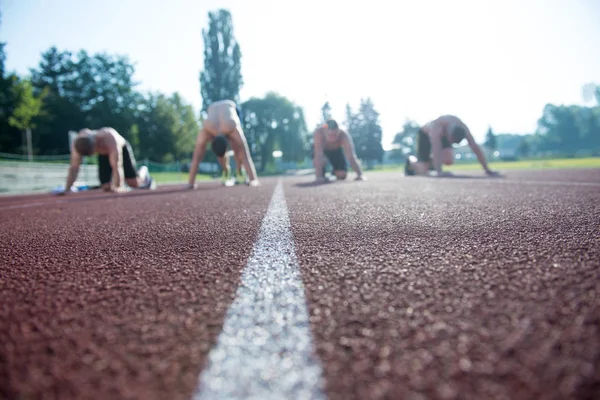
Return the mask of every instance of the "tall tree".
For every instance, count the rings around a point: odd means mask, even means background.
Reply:
[[[170,101],[178,117],[175,133],[175,155],[177,159],[184,159],[192,156],[197,134],[200,128],[198,121],[195,116],[195,112],[192,105],[185,102],[182,98],[179,93],[174,93],[171,97]]]
[[[155,161],[170,162],[177,160],[183,160],[191,158],[194,143],[199,127],[192,106],[184,102],[180,95],[176,93],[169,97],[162,94],[150,93],[143,103],[142,110],[135,126],[138,131],[140,155]]]
[[[33,152],[32,131],[36,126],[34,119],[42,114],[43,100],[47,93],[45,89],[39,96],[35,96],[31,82],[28,80],[20,80],[13,88],[17,103],[12,115],[7,119],[10,125],[18,129],[24,134],[25,138],[26,148],[29,160],[32,160]]]
[[[6,44],[5,42],[0,42],[0,78],[4,77],[6,56],[4,48]],[[2,17],[2,13],[0,10],[0,22],[1,24]]]
[[[271,91],[263,98],[252,98],[243,103],[245,133],[252,155],[256,162],[258,171],[262,172],[273,159],[272,155],[273,151],[278,149],[282,151],[282,161],[302,161],[305,155],[305,144],[307,140],[307,131],[303,110],[285,97]]]
[[[574,106],[556,106],[552,104],[547,104],[544,108],[542,116],[538,121],[538,126],[537,133],[540,137],[540,150],[572,153],[581,148],[579,127],[577,121],[576,115],[578,108]]]
[[[5,67],[6,57],[5,47],[6,43],[0,41],[0,151],[3,152],[13,153],[18,152],[21,145],[21,136],[20,131],[9,124],[9,117],[13,114],[17,101],[14,88],[18,81],[18,77],[14,74],[7,74]]]
[[[497,148],[497,142],[496,137],[491,127],[489,127],[485,137],[485,141],[484,146],[492,152],[494,152]]]
[[[516,151],[518,155],[522,156],[520,157],[525,157],[529,156],[531,150],[531,146],[528,139],[526,138],[522,138],[518,146]]]
[[[353,111],[351,106],[347,102],[345,109],[345,123],[347,131],[347,133],[351,135],[354,140],[353,132],[356,131],[358,125],[358,120],[357,116]],[[357,145],[355,141],[355,148],[356,146]]]
[[[133,80],[134,68],[126,57],[103,54],[90,55],[85,51],[80,51],[75,57],[71,52],[61,51],[53,47],[43,54],[38,69],[31,69],[32,83],[38,92],[47,87],[48,95],[46,102],[48,114],[40,119],[39,124],[40,147],[47,154],[63,154],[68,151],[68,131],[80,129],[84,127],[97,128],[110,125],[126,137],[135,121],[142,95],[135,91],[136,84]]]
[[[201,95],[203,100],[202,110],[206,111],[209,105],[213,102],[220,100],[228,99],[238,102],[240,90],[243,84],[241,69],[241,54],[240,47],[234,36],[232,18],[229,10],[222,9],[208,14],[209,22],[208,30],[203,29],[204,53],[204,69],[200,74]]]
[[[382,145],[382,129],[379,123],[379,114],[375,109],[371,98],[361,99],[358,112],[352,116],[351,120],[352,126],[349,127],[349,133],[352,137],[355,144],[356,152],[358,157],[366,161],[367,165],[371,165],[375,161],[382,162],[384,151]]]
[[[592,82],[588,83],[587,83],[582,86],[582,95],[584,102],[589,102],[594,100],[595,98],[597,106],[600,106],[600,85],[598,85]]]
[[[416,141],[416,136],[419,130],[419,125],[414,121],[406,119],[404,123],[401,131],[396,134],[392,142],[393,150],[392,148],[391,157],[393,159],[403,159],[409,154],[415,151]]]
[[[16,103],[15,92],[14,87],[18,81],[17,76],[13,74],[7,75],[5,69],[5,65],[6,55],[4,49],[5,43],[0,43],[0,151],[10,153],[17,152],[21,143],[19,130],[9,124],[9,117],[13,114]]]
[[[329,103],[330,102],[325,102],[321,109],[323,120],[324,122],[331,119],[331,107]]]
[[[0,77],[4,78],[5,70],[6,54],[4,48],[6,44],[7,43],[1,42],[0,43]]]

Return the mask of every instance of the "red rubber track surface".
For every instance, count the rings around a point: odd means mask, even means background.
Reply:
[[[327,396],[331,399],[483,399],[587,399],[600,398],[600,170],[512,172],[504,179],[444,179],[405,177],[395,174],[371,174],[366,182],[349,181],[317,186],[309,184],[311,177],[283,178],[284,190],[307,299],[315,348],[323,367]],[[0,199],[0,398],[82,398],[189,399],[220,329],[275,187],[276,179],[264,179],[261,188],[227,187],[205,183],[196,192],[174,187],[116,195],[85,193],[59,197],[47,195]]]
[[[45,201],[71,201],[57,205],[0,211],[2,226],[0,237],[1,268],[0,325],[0,398],[89,398],[188,399],[195,386],[205,358],[220,331],[226,309],[231,302],[274,188],[273,182],[267,182],[263,187],[255,188],[249,197],[247,187],[224,188],[214,184],[202,185],[198,191],[162,191],[129,193],[122,195],[80,194],[64,197],[47,196]]]

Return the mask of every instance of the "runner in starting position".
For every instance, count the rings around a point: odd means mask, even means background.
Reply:
[[[438,176],[452,176],[450,172],[442,171],[442,165],[452,165],[454,161],[453,144],[457,144],[466,138],[470,147],[475,154],[487,174],[495,177],[497,173],[489,169],[484,155],[481,149],[475,141],[469,129],[458,117],[450,115],[444,115],[428,123],[419,129],[417,136],[417,156],[412,155],[407,158],[405,169],[405,175],[424,175],[428,174],[430,169],[434,170]]]
[[[332,164],[334,174],[337,179],[344,180],[347,176],[347,165],[346,161],[347,159],[357,175],[355,180],[365,180],[360,162],[355,152],[353,141],[350,135],[341,129],[335,120],[328,120],[325,124],[315,130],[314,135],[314,157],[313,161],[316,172],[316,182],[322,182],[326,181],[324,176],[326,159]]]
[[[155,189],[155,184],[148,171],[147,167],[143,166],[137,171],[134,154],[128,141],[119,134],[114,128],[104,127],[97,130],[84,129],[80,130],[72,144],[70,166],[64,191],[59,194],[67,194],[77,177],[83,156],[89,156],[98,153],[98,166],[101,188],[106,191],[117,192],[128,191],[124,184],[134,188]]]
[[[208,143],[212,142],[212,150],[216,154],[218,161],[224,172],[226,180],[229,180],[230,174],[229,158],[227,152],[227,145],[230,144],[232,148],[236,165],[238,181],[241,179],[241,167],[243,166],[248,175],[250,187],[259,185],[253,161],[251,157],[247,142],[243,132],[239,115],[238,109],[233,101],[227,100],[222,100],[212,103],[208,108],[208,117],[203,123],[202,128],[197,137],[189,174],[189,188],[195,188],[195,181],[198,167],[204,156]]]

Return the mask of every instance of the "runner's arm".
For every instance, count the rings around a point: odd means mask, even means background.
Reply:
[[[208,135],[203,127],[198,134],[195,145],[189,173],[189,182],[188,186],[193,188],[195,183],[196,176],[199,166],[199,164],[202,160],[204,156],[208,142]]]
[[[489,168],[484,154],[480,147],[476,142],[473,137],[470,131],[466,128],[466,138],[469,145],[472,150],[476,156],[478,160],[487,174],[492,174],[493,172]]]
[[[362,177],[363,173],[361,164],[356,154],[354,144],[351,136],[344,131],[342,131],[344,136],[342,143],[342,147],[346,157],[349,161],[353,170],[357,173],[358,177]]]
[[[78,175],[79,169],[82,161],[82,157],[76,150],[73,145],[71,152],[71,158],[64,193],[68,193],[71,187],[75,181]]]
[[[440,175],[442,174],[442,150],[443,152],[442,144],[442,140],[443,128],[437,124],[433,126],[429,134],[431,144],[432,152],[432,159],[434,168],[437,174]]]
[[[122,150],[116,146],[109,154],[109,162],[111,166],[113,177],[112,175],[113,188],[119,189],[124,181],[123,170],[123,161]]]

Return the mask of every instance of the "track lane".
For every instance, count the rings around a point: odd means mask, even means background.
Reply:
[[[322,360],[329,399],[394,398],[419,399],[471,399],[592,398],[600,394],[600,190],[594,187],[570,187],[561,190],[552,185],[500,184],[494,180],[406,178],[372,174],[367,182],[343,182],[313,187],[305,180],[289,181],[286,186],[290,217],[306,291],[317,352]],[[546,174],[548,180],[562,179]],[[511,173],[511,179],[524,178]]]
[[[284,179],[286,199],[309,307],[312,330],[324,370],[328,398],[577,398],[590,398],[599,392],[600,328],[598,247],[599,189],[592,186],[555,186],[550,181],[595,182],[594,170],[589,176],[548,173],[533,175],[509,173],[506,186],[492,179],[455,179],[403,178],[398,174],[371,174],[368,182],[339,182],[332,185],[310,186],[309,177]],[[275,179],[265,179],[261,188],[223,188],[209,184],[198,191],[139,192],[17,209],[0,210],[0,323],[0,349],[0,397],[45,398],[190,398],[221,327],[275,185]],[[132,229],[105,236],[108,227],[127,225]],[[242,215],[239,225],[222,220]],[[117,214],[111,217],[99,207],[107,207]]]
[[[165,194],[154,193],[138,196],[123,196],[62,204],[1,213],[0,250],[0,322],[0,398],[99,398],[190,399],[206,357],[221,329],[225,311],[233,299],[240,273],[246,262],[273,191],[274,183],[266,181],[260,188],[238,187]]]

